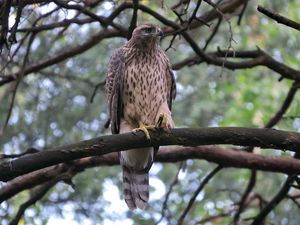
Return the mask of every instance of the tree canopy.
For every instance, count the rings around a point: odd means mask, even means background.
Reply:
[[[0,5],[0,50],[1,54],[0,81],[0,214],[1,224],[105,224],[155,224],[159,225],[234,224],[281,224],[298,225],[300,218],[300,178],[300,113],[299,100],[300,74],[299,1],[258,1],[238,0],[159,0],[155,1],[69,0],[1,0]],[[129,39],[134,28],[143,23],[159,24],[165,33],[161,43],[171,61],[177,84],[177,96],[173,104],[173,112],[176,128],[168,131],[159,129],[150,132],[152,141],[147,141],[142,132],[113,135],[104,126],[108,119],[106,99],[104,88],[107,64],[112,53]],[[145,210],[128,211],[122,195],[122,181],[117,152],[135,147],[154,146],[161,146],[150,173],[150,204]]]

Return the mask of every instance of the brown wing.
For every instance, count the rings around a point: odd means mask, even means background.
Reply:
[[[167,77],[167,82],[168,88],[167,86],[168,94],[167,98],[168,100],[168,105],[171,112],[172,106],[172,100],[174,100],[176,96],[176,84],[174,75],[172,69],[171,65],[168,59],[167,58],[167,62],[168,64],[166,73]]]
[[[118,134],[120,130],[120,121],[123,114],[123,107],[122,84],[125,71],[124,53],[122,48],[118,48],[111,57],[109,62],[107,74],[106,79],[106,87],[108,106],[109,116],[110,118],[111,130],[113,134]]]

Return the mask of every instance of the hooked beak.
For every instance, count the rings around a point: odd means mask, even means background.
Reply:
[[[162,37],[164,34],[162,30],[160,29],[162,28],[159,28],[157,34],[159,37]]]

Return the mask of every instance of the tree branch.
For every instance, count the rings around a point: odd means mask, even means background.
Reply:
[[[179,225],[183,224],[183,222],[186,216],[190,210],[196,199],[198,195],[203,189],[208,182],[213,178],[215,174],[219,172],[222,168],[223,167],[219,165],[208,174],[203,180],[200,184],[196,191],[194,193],[189,202],[187,206],[181,215],[178,220],[177,225]]]
[[[2,3],[2,7],[0,8],[1,24],[0,42],[0,54],[2,53],[2,49],[4,45],[8,46],[7,39],[8,27],[8,23],[11,6],[11,1],[9,0],[4,0]]]
[[[39,32],[49,30],[51,30],[55,28],[66,27],[70,25],[71,24],[83,25],[88,23],[97,22],[93,19],[91,18],[87,18],[81,19],[74,18],[70,19],[65,19],[61,21],[49,24],[45,24],[38,26],[33,27],[21,28],[16,31],[21,32]]]
[[[173,188],[178,182],[178,178],[179,174],[183,167],[184,163],[185,162],[181,162],[173,179],[170,185],[169,186],[168,190],[165,195],[165,198],[163,202],[161,212],[161,216],[159,220],[157,221],[156,221],[155,225],[157,225],[164,219],[166,212],[166,211],[168,208],[168,201],[171,194],[173,190]]]
[[[78,4],[69,4],[65,1],[57,0],[53,0],[54,3],[59,6],[63,8],[76,10],[88,16],[96,21],[97,21],[102,25],[100,26],[106,27],[111,24],[106,23],[105,17],[99,16],[90,11]],[[117,29],[118,29],[118,27],[114,27]]]
[[[295,29],[299,31],[300,31],[300,24],[283,16],[282,16],[277,13],[271,11],[259,5],[257,8],[258,11],[265,15],[274,20],[278,23],[283,24],[290,27]]]
[[[256,182],[257,172],[256,170],[251,170],[251,172],[249,182],[246,189],[245,190],[242,196],[240,201],[238,203],[238,208],[236,212],[233,217],[233,223],[234,225],[238,225],[239,224],[239,220],[240,216],[243,211],[244,210],[246,201],[249,195],[255,186]]]
[[[287,95],[283,103],[279,109],[275,114],[268,122],[264,127],[267,128],[271,128],[277,124],[282,118],[285,113],[291,104],[297,91],[300,85],[296,82],[294,82]],[[238,208],[233,218],[233,222],[234,224],[238,224],[240,216],[245,207],[246,200],[253,189],[256,183],[256,177],[257,173],[255,169],[251,170],[251,174],[248,185],[243,194],[238,204]],[[253,148],[248,149],[249,153],[251,151],[252,153]]]
[[[125,37],[127,36],[127,32],[126,32],[118,26],[112,25],[112,20],[122,12],[123,10],[134,7],[133,3],[129,2],[125,2],[115,9],[110,16],[106,18],[95,15],[88,15],[94,17],[95,20],[103,22],[105,26],[107,25],[111,25],[119,29],[106,29],[101,31],[95,35],[88,41],[82,45],[73,48],[66,52],[56,55],[49,59],[46,59],[28,66],[24,71],[24,76],[25,76],[33,72],[36,72],[49,66],[53,65],[83,52],[92,47],[99,42],[104,38],[114,37],[118,36]],[[153,16],[162,22],[171,27],[167,27],[163,30],[168,33],[172,32],[180,27],[175,23],[171,21],[160,15],[146,6],[139,3],[138,8],[139,9]],[[218,17],[220,15],[213,9],[191,22],[190,28],[195,28],[199,27],[203,25],[203,23],[198,21],[206,21],[208,22]],[[221,4],[219,8],[223,13],[227,13],[231,12],[241,5],[242,5],[244,0],[235,0],[228,3]],[[10,82],[14,81],[20,72],[18,72],[13,74],[9,74],[5,76],[0,78],[0,86]],[[83,8],[78,5],[68,5],[64,5],[69,8],[73,8],[76,10],[83,10]],[[26,1],[23,5],[29,4],[30,1]],[[63,2],[58,0],[57,2],[61,3]]]
[[[279,191],[276,195],[266,206],[259,214],[254,220],[251,225],[259,225],[263,224],[263,222],[266,216],[283,200],[287,194],[289,192],[291,183],[293,180],[292,176],[289,176]]]
[[[226,149],[215,146],[199,146],[197,147],[162,147],[159,151],[157,157],[155,158],[155,162],[168,163],[181,162],[190,159],[202,159],[227,167],[254,169],[266,171],[277,172],[288,174],[300,174],[300,161],[292,158],[285,158],[259,155],[230,149]],[[119,165],[119,160],[116,153],[112,153],[101,156],[88,157],[77,160],[72,163],[62,164],[41,169],[18,177],[8,182],[5,186],[0,189],[0,202],[1,202],[26,189],[36,186],[56,177],[60,174],[66,172],[71,166],[73,171],[80,172],[87,168],[98,166],[112,166]]]
[[[128,31],[127,40],[129,40],[131,38],[133,30],[134,30],[137,25],[138,10],[139,0],[132,0],[133,6],[133,12],[129,28],[128,27]]]
[[[275,72],[279,73],[282,77],[296,81],[300,81],[300,71],[292,68],[274,59],[269,55],[261,49],[245,51],[229,51],[219,50],[215,52],[206,53],[210,58],[209,64],[211,64],[224,67],[231,70],[251,68],[258,66],[265,66]],[[185,66],[189,66],[202,63],[207,61],[199,55],[191,57],[184,60],[173,65],[172,67],[174,70],[178,70]],[[235,58],[253,58],[249,60],[239,61],[241,62],[234,61],[224,60],[225,56]]]
[[[272,118],[271,118],[265,126],[265,128],[270,128],[276,125],[282,118],[285,113],[292,103],[294,98],[296,94],[298,89],[300,88],[300,84],[296,82],[294,82],[287,95],[282,105]]]
[[[294,80],[300,81],[300,72],[281,63],[275,60],[270,56],[266,53],[260,49],[258,49],[254,52],[250,53],[256,55],[255,59],[242,62],[234,62],[223,59],[215,56],[220,56],[226,58],[232,55],[231,57],[235,57],[235,52],[231,51],[218,51],[217,55],[211,54],[206,54],[197,44],[190,35],[186,32],[184,28],[174,22],[167,19],[151,9],[143,5],[139,5],[139,9],[149,14],[166,25],[171,27],[174,30],[180,30],[181,34],[189,44],[198,57],[201,59],[199,63],[203,61],[209,64],[225,67],[232,70],[239,69],[252,68],[259,65],[265,65],[270,69],[282,75],[282,77]],[[218,7],[220,12],[223,12],[220,7]]]
[[[118,30],[112,29],[104,29],[99,32],[93,36],[87,41],[81,45],[74,47],[67,51],[65,51],[51,58],[48,58],[44,60],[42,60],[34,64],[27,66],[24,70],[24,76],[25,76],[33,72],[36,72],[49,66],[53,65],[69,58],[77,55],[80,54],[94,46],[104,39],[114,37],[123,36],[121,37],[126,37],[126,34],[125,34]],[[19,72],[5,76],[0,78],[0,86],[15,80],[19,75],[22,71],[19,71]]]
[[[68,179],[71,177],[72,177],[72,173],[70,173],[66,172],[66,173],[61,174],[53,179],[36,188],[35,190],[31,192],[31,195],[29,199],[21,205],[15,217],[9,224],[10,225],[18,225],[20,220],[24,214],[27,208],[34,204],[44,196],[55,184],[61,180]]]
[[[60,163],[89,156],[103,155],[108,153],[137,148],[154,146],[177,145],[191,146],[219,144],[230,144],[242,146],[254,146],[264,148],[269,148],[299,152],[300,144],[300,134],[298,133],[269,129],[247,128],[230,127],[226,128],[204,128],[192,129],[184,128],[165,131],[159,129],[155,131],[150,131],[151,135],[151,141],[147,141],[143,132],[103,136],[69,145],[58,147],[29,155],[26,155],[14,160],[6,162],[0,164],[0,181],[7,181],[15,177],[43,168]]]
[[[22,66],[20,72],[16,78],[16,81],[14,87],[10,104],[4,125],[0,128],[0,136],[2,136],[8,124],[13,108],[18,88],[20,83],[24,76],[24,69],[28,61],[30,52],[31,46],[33,42],[35,37],[35,33],[32,33],[29,39],[28,45],[27,45],[26,49],[26,53],[23,60]]]
[[[17,12],[14,25],[13,26],[11,29],[10,33],[11,33],[8,39],[11,44],[13,44],[17,42],[16,38],[16,34],[17,28],[19,24],[22,12],[24,6],[23,1],[19,1],[18,4],[17,8]]]

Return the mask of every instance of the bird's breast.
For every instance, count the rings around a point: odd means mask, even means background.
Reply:
[[[123,95],[124,113],[124,117],[136,123],[141,122],[145,124],[154,124],[157,111],[159,107],[166,99],[167,94],[166,91],[166,78],[165,73],[166,69],[161,65],[159,63],[155,63],[155,61],[145,62],[141,61],[141,62],[132,63],[126,68],[125,77],[123,84]]]

